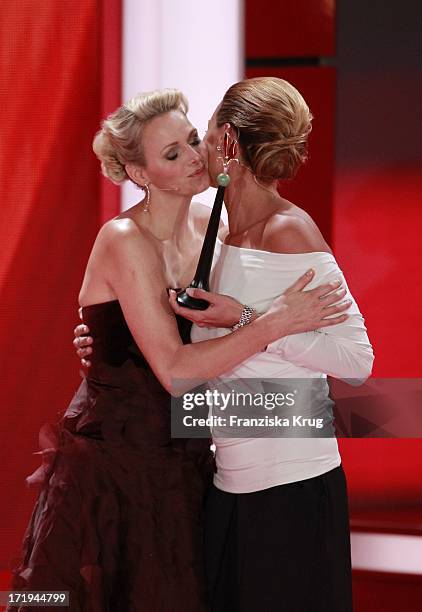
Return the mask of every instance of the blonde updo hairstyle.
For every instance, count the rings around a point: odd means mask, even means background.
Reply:
[[[294,177],[298,169],[307,160],[307,141],[312,128],[312,115],[302,95],[287,81],[273,77],[259,77],[238,82],[228,89],[217,112],[217,123],[219,127],[225,123],[229,123],[238,130],[239,143],[244,162],[258,179],[265,183]]]
[[[101,129],[96,135],[93,142],[93,150],[100,161],[103,174],[115,184],[119,184],[130,178],[125,169],[126,164],[131,163],[141,166],[145,166],[144,144],[142,139],[144,128],[148,121],[159,115],[172,111],[179,111],[187,115],[188,107],[188,102],[183,93],[176,89],[166,89],[138,94],[106,118],[101,125]]]

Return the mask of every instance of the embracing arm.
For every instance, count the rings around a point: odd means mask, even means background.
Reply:
[[[301,291],[312,278],[312,274],[302,277],[294,286],[295,290],[286,297],[278,298],[268,312],[248,326],[233,334],[220,338],[194,344],[182,345],[174,314],[169,304],[165,288],[166,283],[162,268],[162,262],[153,245],[139,235],[139,230],[127,220],[112,223],[107,230],[104,267],[107,275],[106,281],[113,290],[121,305],[126,321],[139,348],[164,387],[171,392],[173,380],[204,380],[215,377],[231,369],[264,348],[268,343],[285,334],[333,324],[333,320],[323,318],[344,311],[328,302],[323,309],[319,296],[332,290],[333,286],[320,288],[306,292]],[[342,321],[347,315],[340,315]]]
[[[374,357],[362,316],[355,301],[348,288],[342,272],[333,257],[318,259],[318,252],[327,251],[327,246],[323,240],[317,227],[310,218],[292,217],[287,220],[287,226],[282,228],[283,232],[278,231],[272,234],[272,250],[281,251],[287,250],[292,253],[315,253],[315,277],[306,289],[311,288],[312,284],[329,282],[335,279],[341,279],[343,292],[342,299],[350,300],[347,320],[335,326],[283,337],[268,346],[266,351],[279,353],[282,358],[297,365],[338,378],[347,379],[352,383],[353,379],[358,384],[367,379],[371,374]]]
[[[342,273],[334,259],[329,255],[321,260],[317,253],[327,252],[327,246],[320,236],[319,232],[313,223],[296,217],[283,220],[273,233],[271,242],[265,245],[265,250],[283,253],[314,253],[316,274],[305,290],[322,283],[329,283],[341,279],[341,288],[330,295],[335,302],[347,303],[348,316],[336,325],[322,328],[318,326],[304,333],[291,333],[269,344],[266,350],[270,353],[277,353],[285,360],[302,367],[359,383],[364,381],[371,373],[374,356],[366,331],[363,318],[347,286]],[[231,297],[210,293],[195,288],[194,296],[210,301],[211,307],[204,311],[193,311],[184,315],[200,326],[215,327],[229,327],[238,321],[242,305]],[[325,300],[328,296],[320,296]]]
[[[325,373],[336,378],[354,380],[358,383],[364,382],[371,374],[374,357],[372,346],[369,340],[363,318],[353,297],[350,293],[342,273],[334,262],[323,269],[317,269],[315,277],[316,282],[325,282],[335,278],[341,278],[347,291],[345,297],[351,300],[351,305],[348,311],[349,316],[347,320],[335,326],[283,337],[268,345],[267,352],[277,353],[285,360],[312,370]]]
[[[372,348],[367,335],[364,320],[349,290],[341,272],[335,263],[325,273],[319,268],[312,284],[333,282],[338,279],[342,279],[342,288],[331,294],[337,303],[341,299],[347,308],[348,317],[335,325],[302,333],[286,335],[269,344],[265,350],[270,353],[276,353],[289,362],[338,378],[354,380],[358,383],[362,382],[370,375],[374,358]],[[175,302],[171,301],[175,311],[187,317],[201,327],[232,327],[239,319],[242,305],[231,297],[194,289],[189,292],[196,297],[210,301],[211,307],[205,311],[187,311],[177,306]],[[312,287],[310,282],[307,289]]]

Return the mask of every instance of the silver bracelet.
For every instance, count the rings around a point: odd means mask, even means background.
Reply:
[[[239,322],[232,327],[232,331],[235,331],[246,325],[248,325],[251,321],[252,317],[256,311],[255,310],[255,309],[249,306],[245,305],[244,304],[243,308],[239,321]]]

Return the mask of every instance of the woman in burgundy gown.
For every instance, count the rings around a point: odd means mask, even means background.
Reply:
[[[170,403],[167,391],[161,385],[133,340],[117,300],[84,307],[83,313],[95,339],[96,351],[88,377],[83,382],[57,428],[44,429],[46,464],[34,480],[46,479],[25,537],[23,562],[15,577],[14,589],[71,591],[71,611],[141,611],[205,610],[202,574],[202,500],[204,489],[212,473],[208,441],[170,439]],[[179,320],[179,331],[184,342],[189,340],[190,324],[185,320]]]
[[[333,324],[326,316],[345,309],[331,306],[337,298],[319,299],[334,288],[330,285],[303,293],[313,274],[304,275],[262,316],[235,334],[194,345],[188,344],[190,323],[176,319],[168,302],[166,287],[186,286],[192,278],[208,220],[209,208],[191,204],[191,197],[209,186],[205,154],[196,132],[186,117],[187,102],[177,89],[138,95],[108,117],[95,139],[94,148],[105,174],[116,183],[130,179],[145,191],[146,199],[107,223],[98,234],[87,267],[79,299],[96,348],[89,372],[57,427],[44,427],[41,437],[45,463],[31,479],[42,486],[25,538],[22,561],[15,571],[13,589],[69,591],[71,612],[199,612],[206,609],[202,551],[202,499],[213,468],[207,441],[170,439],[170,394],[173,379],[203,379],[219,375],[245,360],[279,337]],[[242,306],[228,299],[225,306],[229,320],[238,320]]]

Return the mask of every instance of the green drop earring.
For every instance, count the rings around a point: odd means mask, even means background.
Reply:
[[[221,159],[223,166],[223,172],[219,174],[216,179],[218,185],[222,187],[227,187],[230,183],[230,177],[228,173],[230,163],[233,161],[239,162],[236,157],[238,148],[238,141],[230,135],[228,131],[225,131],[224,135],[217,147],[217,151],[220,155],[216,159]]]

